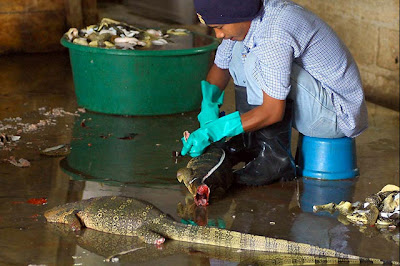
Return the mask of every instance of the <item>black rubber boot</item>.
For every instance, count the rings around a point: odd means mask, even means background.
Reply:
[[[254,138],[255,132],[247,132],[233,137],[223,144],[223,148],[225,151],[227,156],[230,160],[233,166],[240,162],[244,162],[247,163],[253,160],[258,155],[262,148],[254,143]],[[247,97],[246,88],[239,86],[235,86],[235,106],[237,111],[242,114],[257,106],[249,105],[247,101]]]
[[[247,159],[254,157],[243,168],[236,171],[236,182],[240,184],[253,185],[264,185],[272,183],[279,180],[287,181],[292,180],[296,177],[296,167],[292,156],[290,147],[291,139],[292,115],[292,102],[287,99],[284,118],[279,122],[254,132],[244,134],[245,141],[243,142],[244,150],[251,155]],[[236,93],[237,107],[240,107],[241,111],[246,112],[257,106],[247,104],[247,95],[244,87],[236,86]],[[242,98],[238,102],[238,97]],[[245,95],[242,94],[244,90]]]

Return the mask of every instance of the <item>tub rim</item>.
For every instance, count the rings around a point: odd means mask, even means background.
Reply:
[[[93,53],[97,53],[111,55],[136,56],[167,56],[190,55],[196,54],[213,51],[218,47],[219,43],[218,39],[214,38],[214,37],[194,32],[193,34],[205,37],[211,39],[212,43],[204,46],[192,48],[185,49],[167,50],[125,50],[111,49],[99,47],[93,47],[76,44],[69,41],[63,36],[60,40],[61,45],[67,48],[84,52]]]

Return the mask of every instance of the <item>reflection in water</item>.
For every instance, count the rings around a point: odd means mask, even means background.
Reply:
[[[188,223],[205,224],[218,227],[242,232],[281,238],[287,239],[288,233],[294,218],[293,213],[299,212],[299,209],[292,207],[293,195],[295,191],[294,183],[290,184],[288,183],[284,185],[280,184],[275,184],[263,187],[232,187],[226,197],[214,202],[205,208],[196,206],[192,199],[188,200],[183,204],[178,203],[178,217]]]
[[[389,241],[394,241],[398,246],[398,239],[396,242],[396,234],[398,238],[399,229],[395,227],[390,228],[386,226],[379,226],[379,224],[375,224],[371,226],[363,224],[358,224],[354,221],[350,222],[347,217],[338,211],[330,212],[328,210],[316,212],[312,216],[306,213],[313,213],[313,205],[320,205],[327,204],[332,202],[336,204],[342,202],[354,202],[353,197],[355,181],[349,180],[333,181],[329,181],[310,179],[303,179],[303,191],[301,199],[302,208],[304,212],[298,219],[299,223],[311,224],[317,220],[319,223],[314,226],[320,227],[322,233],[326,232],[329,237],[327,239],[332,243],[336,241],[336,245],[343,246],[346,241],[335,240],[335,236],[340,238],[350,231],[347,226],[360,229],[358,230],[368,237],[382,237]],[[334,224],[328,219],[319,219],[314,217],[317,216],[323,216],[337,219],[341,223],[331,229],[328,224]],[[357,209],[361,212],[367,211],[370,212],[368,205],[364,205],[364,203],[369,201],[366,199],[362,201],[358,201],[361,206],[368,206],[366,207],[355,207],[355,210],[348,212],[349,215]],[[377,202],[378,209],[381,210],[380,203]],[[349,239],[349,236],[344,237]]]
[[[307,243],[314,243],[321,247],[333,249],[345,253],[352,254],[353,251],[349,243],[349,229],[344,225],[340,223],[336,220],[337,213],[332,214],[325,212],[313,213],[313,206],[332,202],[337,203],[341,201],[349,201],[353,198],[355,180],[337,180],[333,181],[327,180],[320,180],[308,178],[303,178],[303,188],[300,194],[300,205],[303,212],[298,215],[295,220],[291,229],[291,238],[295,241]]]
[[[178,215],[181,219],[180,222],[186,224],[196,225],[201,226],[208,226],[220,228],[225,229],[228,221],[229,228],[233,221],[232,219],[235,215],[236,204],[235,201],[230,202],[230,205],[228,210],[225,214],[215,217],[208,219],[208,211],[210,208],[203,206],[198,206],[194,203],[193,199],[189,194],[185,201],[185,205],[178,201],[177,209]]]
[[[116,184],[149,185],[166,186],[177,183],[176,178],[176,170],[187,163],[188,158],[174,157],[172,152],[181,150],[181,132],[192,129],[194,125],[192,117],[179,115],[156,117],[128,117],[104,115],[95,113],[86,113],[75,120],[73,131],[73,138],[71,142],[71,152],[61,163],[62,168],[75,179],[94,180]]]
[[[303,178],[303,190],[300,197],[300,201],[301,207],[304,212],[313,212],[313,205],[319,205],[326,204],[332,202],[337,204],[341,201],[351,201],[354,193],[354,186],[356,182],[354,179],[344,180],[321,180],[309,178]],[[326,215],[328,214],[322,212],[315,215]]]
[[[48,224],[49,229],[56,232],[65,239],[69,239],[76,242],[83,249],[106,259],[117,261],[123,264],[130,263],[155,263],[160,259],[164,263],[167,258],[172,255],[176,256],[181,255],[186,256],[190,256],[190,266],[199,263],[199,265],[218,263],[216,260],[220,260],[220,263],[227,262],[241,263],[245,265],[253,264],[262,265],[275,265],[314,262],[315,258],[321,263],[326,262],[323,258],[316,257],[253,251],[242,250],[239,252],[235,249],[219,247],[209,245],[195,244],[177,241],[168,241],[158,248],[153,245],[147,245],[140,241],[135,237],[131,237],[109,234],[89,229],[86,229],[77,237],[65,226],[57,224]],[[82,263],[87,264],[95,262],[89,258],[91,257],[76,256],[75,263]],[[60,257],[57,264],[62,264],[64,257]],[[117,255],[129,250],[134,250],[125,254]],[[74,256],[73,252],[70,257]]]

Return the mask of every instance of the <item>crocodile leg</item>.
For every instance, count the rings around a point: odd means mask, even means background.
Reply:
[[[65,223],[66,224],[74,231],[80,231],[84,226],[80,219],[78,215],[78,211],[74,211],[64,217]]]
[[[146,243],[149,244],[153,244],[160,245],[164,243],[165,242],[165,238],[159,234],[152,231],[143,226],[139,228],[136,231],[137,236]]]

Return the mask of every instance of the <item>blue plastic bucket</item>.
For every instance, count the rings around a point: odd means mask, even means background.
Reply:
[[[359,170],[357,165],[355,138],[338,138],[334,139],[310,137],[306,136],[300,136],[298,146],[297,162],[298,172],[300,176],[320,179],[333,180],[346,179],[353,178],[359,175]]]

